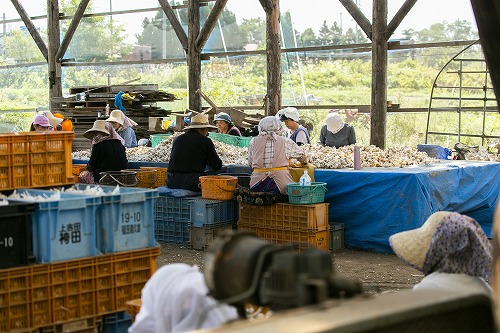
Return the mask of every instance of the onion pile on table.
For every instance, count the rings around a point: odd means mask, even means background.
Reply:
[[[432,163],[438,160],[429,157],[425,152],[419,152],[416,148],[403,146],[399,147],[391,147],[384,150],[372,145],[368,146],[364,146],[360,145],[361,159],[361,167],[402,167],[423,165]],[[307,145],[302,145],[301,147],[309,158],[310,162],[318,168],[325,169],[332,169],[353,168],[353,145],[337,148],[325,146]],[[175,134],[163,141],[154,148],[150,147],[138,147],[126,149],[127,157],[128,161],[149,162],[168,162],[174,138],[180,134]],[[238,147],[213,140],[218,155],[224,164],[235,164],[248,165],[248,148],[242,147]],[[82,150],[73,153],[73,158],[86,160],[90,158],[90,150]]]

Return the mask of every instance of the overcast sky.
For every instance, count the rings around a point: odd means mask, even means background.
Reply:
[[[307,28],[312,28],[317,32],[325,20],[330,27],[335,21],[345,29],[356,27],[354,21],[338,0],[280,0],[280,6],[281,12],[290,11],[295,29],[302,32]],[[469,0],[418,0],[410,12],[403,21],[392,38],[398,38],[403,30],[411,28],[417,31],[428,27],[432,24],[445,21],[452,22],[458,19],[470,21],[476,31],[475,21]],[[265,14],[258,0],[228,0],[226,7],[236,14],[237,19],[240,23],[242,19],[257,18],[265,19]],[[158,0],[111,0],[93,0],[95,11],[108,11],[111,3],[112,10],[121,10],[158,7]],[[19,0],[30,16],[45,15],[47,0]],[[372,19],[372,0],[352,0],[357,3],[370,22]],[[0,12],[6,13],[7,18],[19,17],[11,1],[3,0]],[[389,22],[405,0],[388,0],[388,22]],[[126,19],[130,19],[130,15],[116,15],[115,19],[121,21],[133,30],[132,33],[138,33],[140,28],[140,22],[131,25]],[[149,13],[141,13],[141,17],[148,16],[154,16],[154,12]],[[177,5],[183,2],[180,0],[176,0]]]

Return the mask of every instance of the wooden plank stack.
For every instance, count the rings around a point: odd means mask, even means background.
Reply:
[[[125,92],[134,97],[131,101],[123,101],[123,105],[126,109],[125,114],[139,124],[134,128],[138,140],[142,138],[148,138],[152,134],[149,130],[149,117],[164,117],[169,115],[172,110],[166,110],[157,106],[157,102],[171,102],[176,99],[173,94],[158,90],[158,84],[120,84],[122,85],[96,86],[81,86],[70,88],[70,97],[60,98],[54,98],[51,104],[56,106],[52,108],[54,114],[57,112],[72,120],[74,125],[75,139],[73,143],[73,151],[81,150],[90,148],[90,140],[84,138],[83,133],[92,127],[94,121],[98,119],[108,119],[104,112],[107,104],[111,110],[115,109],[114,101],[116,94],[121,91]]]

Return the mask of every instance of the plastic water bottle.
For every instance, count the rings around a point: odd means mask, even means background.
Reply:
[[[354,170],[359,170],[361,169],[360,156],[360,147],[356,145],[354,147],[354,158],[353,162],[354,166]]]
[[[106,104],[105,111],[105,116],[109,116],[110,112],[110,108],[109,104]]]
[[[304,174],[300,177],[299,182],[301,186],[310,186],[311,184],[311,179],[309,175],[307,170],[304,170]]]

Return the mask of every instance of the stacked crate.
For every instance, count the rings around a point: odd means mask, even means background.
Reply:
[[[153,205],[158,190],[123,188],[114,193],[115,187],[99,187],[105,191],[101,196],[34,189],[73,184],[75,179],[71,162],[71,143],[75,135],[69,132],[39,133],[32,132],[0,136],[0,189],[8,195],[14,190],[19,194],[53,197],[49,200],[33,202],[30,198],[10,198],[7,205],[1,207],[0,218],[0,332],[30,333],[89,332],[125,332],[131,321],[124,313],[128,300],[140,298],[143,286],[156,270],[156,259],[161,251],[154,240],[153,219]]]
[[[5,190],[9,190],[19,188],[31,188],[64,185],[73,183],[71,151],[74,138],[74,132],[49,132],[45,133],[39,132],[24,132],[16,134],[0,134],[0,189]]]
[[[160,196],[156,201],[155,206],[155,237],[157,241],[170,243],[185,244],[196,250],[204,250],[210,246],[218,234],[226,230],[232,230],[238,219],[238,209],[236,200],[218,200],[206,199],[199,197],[188,197],[181,198],[164,196]]]
[[[90,321],[94,324],[102,321],[110,316],[126,310],[126,301],[133,299],[140,298],[142,288],[156,269],[156,259],[160,253],[160,247],[155,247],[72,260],[0,270],[0,332],[7,332],[62,332],[61,327],[79,324]],[[72,332],[78,332],[83,331],[83,328]]]
[[[206,250],[209,246],[213,244],[214,239],[221,233],[227,230],[232,230],[238,219],[238,204],[236,200],[215,200],[209,199],[197,198],[190,201],[191,210],[190,233],[190,247],[197,250]]]
[[[299,251],[315,248],[329,251],[328,203],[322,203],[302,205],[282,203],[265,206],[252,205],[240,202],[239,211],[238,230],[245,231],[250,231],[256,234],[256,235],[273,243],[282,245],[287,244],[296,244]]]
[[[159,196],[155,202],[154,225],[155,235],[155,239],[159,242],[182,244],[188,244],[189,240],[189,224],[191,213],[190,211],[189,198],[179,198],[175,197]]]

